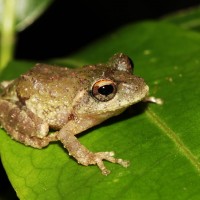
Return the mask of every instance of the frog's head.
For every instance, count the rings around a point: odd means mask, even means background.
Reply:
[[[85,113],[84,108],[87,108],[87,113],[94,113],[98,114],[105,113],[113,113],[112,116],[119,111],[126,109],[127,107],[140,101],[146,97],[148,93],[149,88],[142,78],[133,75],[133,63],[129,57],[121,53],[117,53],[111,58],[107,64],[99,64],[95,66],[94,71],[92,78],[91,84],[87,94],[83,95],[85,99],[86,106],[82,106],[78,113]]]

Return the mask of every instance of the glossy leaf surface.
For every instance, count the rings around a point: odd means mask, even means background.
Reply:
[[[164,105],[140,104],[133,106],[120,116],[111,119],[79,136],[80,142],[93,151],[116,151],[116,156],[130,160],[131,164],[127,169],[117,165],[105,162],[106,166],[113,172],[108,176],[103,176],[96,166],[83,167],[70,158],[59,143],[55,143],[42,150],[30,148],[11,140],[2,129],[0,133],[0,146],[1,158],[10,180],[20,199],[122,199],[134,199],[138,200],[149,199],[199,199],[200,193],[200,162],[199,158],[200,152],[200,103],[199,99],[200,93],[199,81],[200,73],[200,34],[190,31],[166,22],[144,22],[127,26],[102,39],[69,58],[59,61],[67,66],[73,65],[78,66],[106,61],[111,55],[117,52],[124,52],[132,58],[135,64],[135,74],[144,78],[150,87],[150,94],[163,99]],[[13,78],[17,75],[12,72],[13,67],[8,67],[2,75],[1,79]],[[18,74],[31,67],[31,63],[10,63],[10,66],[18,64],[24,68]]]

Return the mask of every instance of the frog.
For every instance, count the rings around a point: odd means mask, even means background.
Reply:
[[[44,148],[53,142],[61,142],[64,147],[73,158],[80,164],[85,166],[92,165],[97,165],[101,171],[103,175],[108,175],[111,171],[105,166],[104,161],[108,161],[112,163],[116,163],[124,167],[129,167],[130,161],[115,157],[114,151],[97,152],[93,152],[79,142],[77,135],[95,126],[112,117],[120,114],[132,105],[142,101],[148,94],[149,88],[144,79],[133,74],[134,65],[132,61],[126,54],[120,53],[115,53],[106,63],[89,64],[79,68],[73,68],[61,67],[54,65],[43,64],[39,63],[16,79],[8,81],[1,82],[0,105],[0,125],[7,133],[11,138],[27,146],[40,149]]]

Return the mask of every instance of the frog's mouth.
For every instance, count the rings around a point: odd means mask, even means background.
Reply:
[[[149,86],[147,85],[145,85],[143,90],[140,90],[142,91],[138,94],[138,98],[136,102],[134,103],[136,103],[143,100],[144,99],[149,95]]]

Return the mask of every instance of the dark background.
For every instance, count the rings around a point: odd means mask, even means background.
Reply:
[[[93,41],[113,31],[123,25],[141,20],[146,20],[157,19],[171,13],[192,7],[196,5],[200,5],[200,0],[142,0],[138,1],[124,0],[91,0],[79,1],[55,0],[53,4],[48,9],[37,21],[21,33],[19,33],[16,45],[15,58],[20,59],[43,60],[51,58],[66,56],[79,50]],[[0,162],[0,200],[5,199],[13,200],[17,198],[8,180]]]
[[[82,47],[88,44],[98,38],[103,36],[128,23],[131,23],[139,20],[152,19],[156,19],[170,13],[196,5],[200,4],[200,0],[140,0],[136,1],[130,0],[88,0],[80,1],[72,0],[74,1],[62,0],[54,0],[54,2],[44,14],[32,25],[24,31],[20,33],[17,41],[16,58],[23,59],[27,59],[42,60],[55,57],[63,57],[77,51]]]

